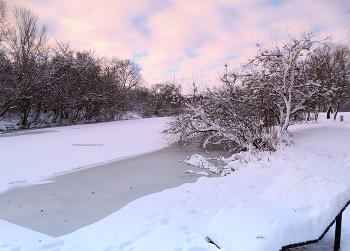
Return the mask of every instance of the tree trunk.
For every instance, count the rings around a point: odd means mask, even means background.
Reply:
[[[338,99],[337,107],[335,111],[334,118],[334,120],[336,120],[337,114],[340,106],[340,102]]]
[[[286,110],[285,118],[283,124],[282,128],[283,130],[287,130],[289,125],[291,113],[291,100],[290,98],[287,100],[285,100]]]
[[[22,127],[27,128],[29,126],[28,121],[29,114],[30,112],[30,108],[28,109],[23,109],[23,115],[22,119],[21,124]]]
[[[330,105],[327,111],[327,119],[330,119],[330,114],[332,109],[332,105],[331,107]]]

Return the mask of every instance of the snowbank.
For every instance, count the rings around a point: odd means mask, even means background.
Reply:
[[[210,224],[208,230],[208,237],[219,247],[231,250],[249,251],[256,250],[279,250],[284,246],[305,242],[318,239],[350,200],[350,186],[332,182],[324,178],[314,176],[309,173],[292,168],[288,168],[270,185],[262,195],[251,201],[234,206],[230,205],[224,207],[214,218]]]
[[[63,241],[35,231],[4,221],[0,219],[0,250],[7,251],[70,251],[89,251],[86,249],[73,244],[68,244]]]

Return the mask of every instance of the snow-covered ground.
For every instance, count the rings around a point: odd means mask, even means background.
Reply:
[[[159,132],[163,129],[168,118],[154,118],[150,119],[143,119],[127,120],[95,124],[90,124],[40,129],[6,132],[0,135],[0,158],[1,162],[0,167],[0,193],[10,188],[33,184],[40,184],[40,180],[51,176],[102,164],[122,158],[133,156],[160,149],[168,145]]]
[[[195,183],[187,184],[143,197],[130,203],[118,211],[99,221],[67,235],[55,238],[26,229],[0,219],[0,250],[61,250],[120,251],[124,250],[143,251],[153,250],[176,251],[213,251],[219,249],[206,241],[208,226],[220,210],[228,204],[233,206],[255,200],[288,168],[294,168],[345,186],[350,186],[350,113],[344,113],[345,122],[327,120],[321,115],[319,123],[290,126],[293,133],[293,144],[265,157],[260,162],[237,163],[239,170],[225,177],[213,178],[202,177]],[[49,175],[96,163],[153,150],[165,145],[154,133],[146,138],[139,138],[140,129],[135,124],[147,122],[140,120],[136,122],[123,121],[114,123],[126,123],[122,136],[116,128],[113,137],[106,136],[103,142],[100,137],[100,131],[107,131],[110,123],[52,129],[61,133],[34,134],[0,138],[1,176],[0,185],[3,191],[14,186],[8,186],[9,182],[28,180],[27,183],[33,183]],[[290,250],[332,250],[335,229],[331,228],[321,242]],[[350,209],[346,209],[343,216],[341,251],[350,251]],[[115,137],[125,137],[130,146],[135,145],[140,151],[126,151],[115,142]],[[163,126],[165,120],[158,119],[149,121],[156,132]],[[16,161],[31,170],[20,174],[20,170],[9,170],[16,167]],[[44,135],[57,135],[54,142]],[[84,128],[86,132],[81,134],[73,128]],[[78,151],[91,151],[89,152],[74,152],[75,147],[82,148]],[[66,160],[58,156],[69,155]],[[95,157],[84,158],[88,154]],[[50,165],[50,170],[42,170]],[[38,145],[43,145],[39,152]],[[10,163],[7,167],[2,163]],[[98,147],[104,148],[98,151]],[[148,126],[139,125],[143,128]]]

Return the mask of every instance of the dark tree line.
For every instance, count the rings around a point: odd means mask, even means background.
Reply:
[[[221,77],[215,88],[211,88],[183,99],[185,106],[182,113],[175,117],[164,132],[168,138],[183,145],[199,142],[204,148],[220,145],[231,151],[252,150],[274,150],[277,145],[282,143],[288,139],[287,129],[291,123],[316,119],[319,112],[333,111],[335,120],[338,111],[345,110],[349,111],[350,97],[350,48],[346,45],[332,44],[329,39],[319,40],[311,33],[304,33],[298,38],[291,38],[280,45],[276,45],[269,48],[263,47],[258,44],[255,54],[243,65],[239,71],[230,70],[229,65],[225,64]]]
[[[103,58],[89,50],[74,50],[68,42],[56,41],[52,43],[48,40],[46,28],[38,22],[38,17],[30,10],[23,8],[15,8],[12,12],[13,20],[10,24],[5,2],[0,0],[0,120],[16,121],[16,128],[24,128],[54,125],[66,125],[79,123],[109,121],[118,119],[127,113],[132,112],[144,117],[172,115],[178,111],[180,104],[173,95],[172,86],[166,83],[157,84],[149,88],[144,87],[144,82],[139,65],[128,59],[121,59],[117,57]]]

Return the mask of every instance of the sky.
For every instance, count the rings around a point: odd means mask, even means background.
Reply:
[[[69,41],[72,47],[79,50],[87,50],[92,49],[100,56],[116,56],[122,59],[131,59],[140,65],[142,69],[142,74],[148,85],[162,82],[174,78],[179,79],[184,78],[189,83],[194,77],[203,82],[216,83],[224,63],[229,62],[233,68],[237,68],[249,58],[254,51],[254,46],[257,42],[262,45],[266,45],[282,41],[290,36],[298,36],[303,32],[312,31],[319,37],[332,36],[335,42],[350,43],[350,1],[346,0],[5,0],[10,10],[15,6],[20,6],[28,8],[38,14],[40,21],[47,26],[49,35],[52,40]]]

